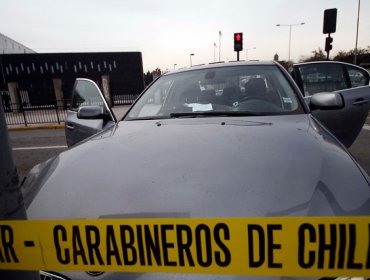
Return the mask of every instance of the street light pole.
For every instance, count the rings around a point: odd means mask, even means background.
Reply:
[[[290,61],[290,56],[291,42],[291,25],[289,25],[289,42],[288,57],[288,61]]]
[[[355,51],[354,58],[354,64],[358,63],[357,62],[357,56],[358,48],[357,50],[358,41],[358,37],[359,23],[360,7],[360,0],[358,2],[358,9],[357,22],[356,37]]]
[[[221,38],[222,34],[220,29],[219,34],[219,63],[221,60]]]
[[[190,56],[190,68],[192,65],[192,56],[194,56],[194,53],[191,53]]]
[[[216,55],[216,50],[217,46],[215,42],[214,45],[214,61],[215,63]]]
[[[289,27],[289,39],[288,56],[288,61],[290,61],[291,45],[291,32],[292,26],[304,25],[306,23],[304,22],[300,23],[292,24],[276,24],[276,26],[280,27],[284,26]]]

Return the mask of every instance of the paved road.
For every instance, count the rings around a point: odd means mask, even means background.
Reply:
[[[17,131],[9,132],[9,135],[13,151],[14,160],[17,167],[18,173],[20,180],[25,176],[32,167],[38,163],[42,162],[51,157],[57,155],[61,152],[67,149],[64,131],[64,129],[42,129],[40,130]]]
[[[34,130],[29,130],[11,131],[9,134],[13,151],[14,160],[17,167],[19,177],[21,181],[33,166],[54,156],[67,149],[65,137],[64,129],[38,129]],[[130,106],[115,106],[113,110],[118,120],[120,120],[127,111]]]
[[[349,150],[354,157],[360,164],[370,177],[370,113],[361,132],[356,140]]]
[[[354,143],[350,148],[349,150],[354,157],[360,164],[370,177],[370,130],[364,129],[363,129],[358,137]]]

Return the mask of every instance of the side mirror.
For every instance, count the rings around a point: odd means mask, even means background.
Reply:
[[[79,119],[103,119],[103,108],[102,106],[92,105],[90,106],[82,106],[78,108],[77,117]]]
[[[327,110],[342,109],[344,106],[344,102],[342,97],[339,93],[333,92],[321,92],[305,98],[305,99],[311,110],[316,110],[318,109],[323,110]]]

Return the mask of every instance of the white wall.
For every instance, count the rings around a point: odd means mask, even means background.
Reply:
[[[0,54],[4,54],[21,53],[34,53],[36,52],[29,48],[28,48],[25,46],[8,37],[3,34],[0,33]]]

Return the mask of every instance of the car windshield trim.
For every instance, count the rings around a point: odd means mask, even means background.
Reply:
[[[151,117],[143,117],[129,118],[125,119],[126,121],[147,120],[167,119],[176,118],[187,118],[208,117],[235,117],[264,116],[286,115],[286,113],[283,114],[280,112],[273,113],[269,112],[260,112],[238,111],[231,111],[227,112],[223,111],[207,111],[203,112],[199,111],[200,112],[191,112],[171,113],[170,115],[166,115]]]

